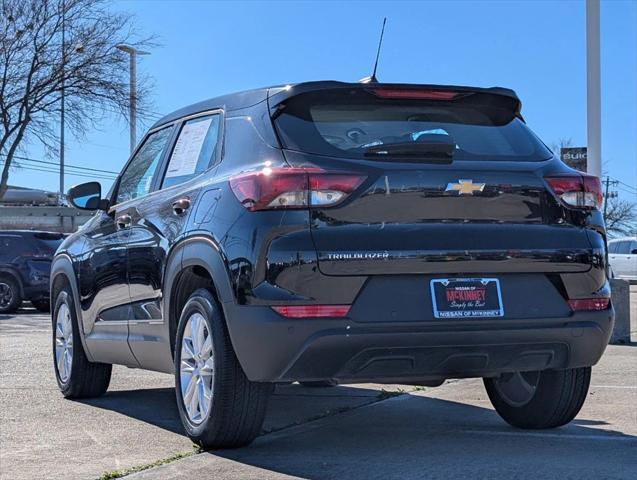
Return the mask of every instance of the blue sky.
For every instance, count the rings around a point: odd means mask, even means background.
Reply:
[[[136,13],[141,30],[159,35],[162,46],[140,61],[138,70],[155,78],[152,111],[166,113],[190,103],[225,93],[262,86],[323,79],[354,81],[370,74],[383,16],[388,18],[378,76],[380,81],[510,87],[516,90],[523,103],[522,113],[530,126],[548,144],[562,138],[571,138],[575,146],[586,146],[585,1],[540,1],[294,2],[132,1],[115,1],[112,8]],[[637,3],[633,0],[602,1],[602,152],[608,174],[637,189]],[[119,171],[128,154],[128,127],[124,120],[111,119],[84,140],[69,140],[66,155],[68,164]],[[56,174],[15,170],[9,183],[57,190],[58,180]],[[622,198],[637,200],[637,194],[629,194],[630,186],[620,186]],[[66,186],[88,180],[83,177],[67,175]],[[28,152],[31,157],[42,158],[36,145]],[[140,137],[147,125],[138,127]]]

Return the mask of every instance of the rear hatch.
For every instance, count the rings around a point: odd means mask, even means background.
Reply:
[[[311,230],[322,274],[332,275],[513,273],[518,272],[583,272],[590,269],[591,246],[579,216],[568,212],[548,185],[546,177],[569,173],[525,124],[519,113],[520,103],[513,92],[502,89],[487,89],[370,84],[334,86],[295,93],[281,100],[271,99],[272,116],[288,162],[294,168],[360,177],[354,190],[326,208],[311,202]]]

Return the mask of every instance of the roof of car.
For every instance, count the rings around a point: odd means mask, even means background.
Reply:
[[[278,103],[292,96],[308,91],[342,87],[363,87],[368,86],[380,87],[429,88],[439,90],[449,90],[479,93],[487,93],[506,96],[515,99],[518,103],[518,111],[520,107],[519,99],[513,90],[500,87],[491,87],[487,88],[451,85],[409,84],[385,83],[363,84],[359,82],[345,82],[326,80],[328,81],[319,81],[303,82],[295,84],[278,85],[237,92],[209,99],[181,108],[166,115],[157,121],[150,129],[153,129],[187,116],[215,109],[222,109],[226,111],[231,111],[251,107],[266,100],[268,96],[272,97],[276,96]]]

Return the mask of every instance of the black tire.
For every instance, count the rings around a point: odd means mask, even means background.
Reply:
[[[39,311],[45,313],[49,313],[50,311],[50,304],[49,300],[45,299],[41,299],[37,300],[31,300],[31,305]]]
[[[22,305],[22,300],[19,283],[12,275],[2,274],[0,276],[0,314],[14,313]]]
[[[111,364],[89,362],[83,349],[78,326],[78,322],[72,293],[68,284],[58,294],[53,311],[52,320],[53,333],[52,337],[53,359],[55,374],[58,385],[65,398],[74,399],[98,397],[102,395],[107,391],[110,381],[112,369]],[[73,347],[70,374],[64,381],[61,377],[56,359],[56,321],[59,310],[65,304],[70,314],[72,330],[72,343]]]
[[[305,387],[312,388],[324,388],[333,387],[337,385],[337,382],[332,380],[324,380],[322,381],[303,381],[299,382],[299,384]]]
[[[233,448],[249,445],[260,432],[266,411],[269,396],[273,388],[273,384],[252,382],[247,379],[234,352],[220,307],[210,292],[204,289],[198,289],[188,299],[180,317],[175,345],[175,387],[179,414],[187,434],[193,441],[205,449],[226,448]],[[180,370],[182,341],[188,320],[196,313],[201,314],[205,320],[207,330],[212,336],[213,375],[211,402],[207,416],[198,423],[192,422],[185,408],[182,395]]]
[[[591,376],[591,367],[557,370],[549,370],[538,372],[529,372],[537,375],[535,390],[527,401],[513,402],[504,394],[498,378],[485,378],[484,383],[489,397],[495,409],[502,418],[512,426],[524,429],[546,429],[559,427],[568,423],[576,417],[582,407],[587,395]]]

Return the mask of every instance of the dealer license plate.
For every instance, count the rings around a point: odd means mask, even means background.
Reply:
[[[504,313],[499,280],[495,278],[449,278],[447,279],[432,279],[430,285],[434,317],[446,319],[452,318],[489,317],[502,317]]]

